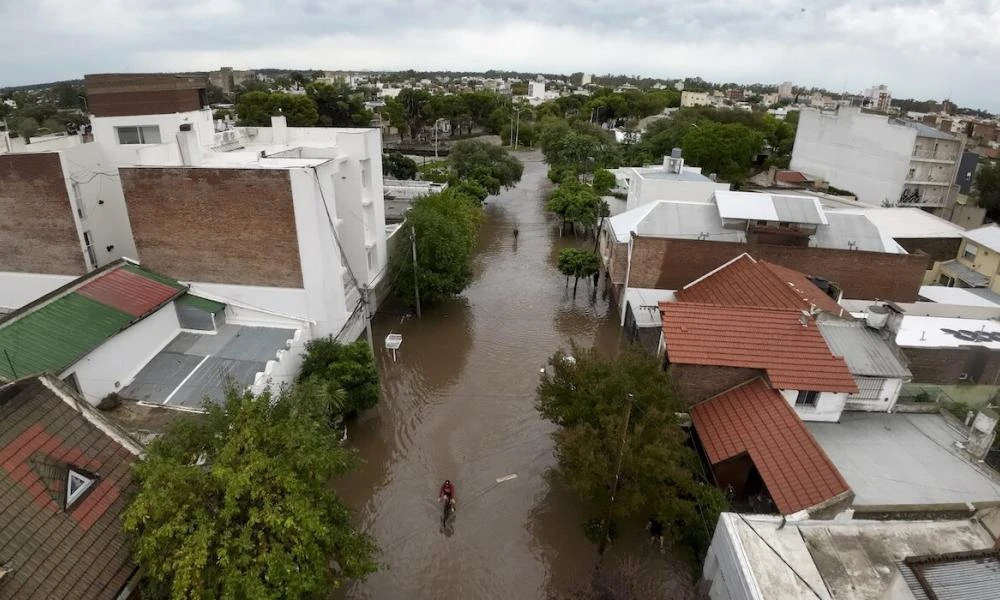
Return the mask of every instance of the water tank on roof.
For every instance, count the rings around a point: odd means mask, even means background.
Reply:
[[[889,312],[887,308],[881,305],[870,305],[866,315],[866,325],[875,329],[880,329],[884,327],[888,320]]]
[[[678,147],[676,147],[672,149],[671,154],[671,158],[681,158],[682,156],[682,149]]]

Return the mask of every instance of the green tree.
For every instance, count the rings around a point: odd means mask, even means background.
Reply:
[[[482,210],[477,199],[460,190],[449,187],[445,191],[418,198],[409,209],[403,228],[398,234],[409,241],[412,230],[415,234],[417,253],[416,270],[421,303],[433,304],[458,294],[466,288],[472,279],[471,262],[477,239],[478,229],[482,219]],[[414,303],[414,264],[410,243],[396,244],[390,256],[389,269],[397,296],[405,302]]]
[[[561,231],[565,230],[566,224],[571,223],[581,226],[586,232],[596,227],[600,218],[607,215],[607,205],[597,194],[592,187],[574,180],[570,180],[559,185],[550,196],[547,205],[547,209],[559,216],[562,220]]]
[[[726,506],[720,491],[701,480],[699,458],[687,445],[677,414],[686,410],[667,374],[656,359],[635,346],[628,347],[617,357],[610,360],[603,358],[593,349],[586,350],[574,345],[570,351],[573,361],[565,360],[566,354],[560,351],[553,356],[538,388],[537,407],[543,417],[560,427],[554,434],[559,474],[570,489],[587,504],[596,522],[604,525],[635,516],[653,514],[666,525],[666,535],[688,548],[697,556],[708,546],[717,516]],[[622,460],[619,482],[613,501],[609,492],[615,485],[617,460]]]
[[[270,126],[272,116],[285,115],[288,126],[301,127],[315,126],[318,119],[318,112],[316,102],[311,98],[305,95],[295,95],[282,92],[272,92],[252,91],[241,94],[235,106],[237,116],[240,124],[248,126]]]
[[[40,129],[39,123],[35,118],[22,116],[14,119],[10,125],[11,130],[24,140],[26,144],[30,144],[31,137],[37,135]]]
[[[362,95],[355,92],[345,83],[339,81],[333,84],[322,82],[309,84],[306,89],[308,95],[316,104],[319,117],[319,122],[322,126],[339,127],[369,127],[373,117],[373,113],[365,107]]]
[[[123,513],[123,525],[133,542],[133,554],[154,591],[149,595],[183,599],[244,598],[253,599],[322,598],[349,579],[362,578],[376,570],[374,541],[353,527],[349,512],[329,487],[332,478],[349,470],[357,461],[354,453],[341,445],[325,419],[335,399],[324,386],[298,385],[274,395],[228,390],[224,404],[208,406],[207,416],[180,423],[150,445],[144,458],[134,467],[139,490]]]
[[[409,131],[409,123],[407,119],[406,108],[395,98],[390,98],[386,100],[386,104],[383,110],[389,122],[390,126],[396,129],[400,137],[400,143],[404,142],[404,137]]]
[[[592,184],[595,191],[598,195],[603,196],[607,195],[616,185],[616,181],[615,177],[610,171],[603,169],[597,169],[594,174]]]
[[[975,176],[974,184],[975,190],[975,195],[980,206],[986,209],[990,217],[995,220],[1000,216],[1000,162],[994,162],[991,164],[987,163],[980,167]]]
[[[558,259],[557,267],[561,273],[567,277],[567,287],[570,276],[574,278],[573,297],[575,298],[577,292],[578,282],[580,278],[589,278],[599,271],[600,265],[600,257],[596,252],[571,248],[565,248],[560,253]]]
[[[372,352],[366,342],[362,340],[349,344],[343,344],[329,337],[312,339],[306,345],[304,358],[298,382],[311,382],[328,387],[333,394],[336,390],[342,390],[345,397],[340,410],[345,416],[352,417],[363,411],[375,406],[379,397],[379,379]]]
[[[523,171],[523,163],[500,146],[479,140],[466,140],[455,143],[452,147],[449,156],[452,169],[459,179],[475,181],[481,185],[491,194],[498,194],[502,188],[510,188],[520,181]]]
[[[399,152],[390,152],[383,155],[383,175],[390,176],[395,179],[404,180],[415,179],[418,171],[417,163],[413,159],[406,156]]]
[[[549,117],[542,120],[538,137],[539,144],[548,164],[554,167],[572,167],[579,173],[591,173],[597,167],[612,168],[620,165],[621,157],[620,152],[612,134],[586,122],[571,122],[553,117]]]
[[[720,123],[708,121],[702,121],[689,129],[680,142],[686,161],[702,168],[704,172],[717,174],[722,180],[738,185],[744,181],[753,161],[762,148],[764,138],[761,133],[739,123]]]
[[[424,90],[405,88],[399,92],[396,98],[398,105],[402,107],[411,140],[415,140],[423,131],[424,127],[432,120],[431,116],[430,93]]]
[[[527,82],[518,81],[511,84],[511,94],[515,96],[523,96],[527,95],[529,86]]]

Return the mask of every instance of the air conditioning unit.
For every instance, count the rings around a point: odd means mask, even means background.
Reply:
[[[962,381],[968,381],[969,379],[969,374],[967,373],[961,373],[959,376],[959,380]]]

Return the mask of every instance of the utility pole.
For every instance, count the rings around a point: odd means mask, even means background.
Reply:
[[[416,241],[415,228],[411,226],[410,232],[412,251],[413,267],[414,287],[416,306],[417,319],[422,318],[420,301],[417,268],[418,270],[417,256]]]
[[[620,451],[617,461],[614,481],[612,487],[610,500],[607,517],[602,525],[601,532],[601,537],[598,548],[599,557],[601,557],[605,551],[613,509],[616,494],[619,483],[623,460],[626,447],[633,401],[634,395],[630,392],[627,397],[626,411]]]
[[[369,300],[369,294],[370,288],[366,283],[361,289],[362,300],[364,304],[363,316],[365,321],[367,340],[374,356],[375,347],[373,341],[373,336],[371,326],[371,318]]]

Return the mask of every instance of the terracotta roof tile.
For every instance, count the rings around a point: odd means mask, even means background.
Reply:
[[[714,465],[744,453],[748,454],[760,474],[776,506],[782,514],[791,514],[820,504],[850,490],[845,480],[791,407],[780,394],[758,378],[698,404],[691,409],[692,422],[709,461]]]
[[[812,306],[841,317],[851,318],[848,312],[815,285],[802,273],[771,263],[755,260],[748,254],[743,254],[676,292],[677,302],[696,302],[734,306],[752,306],[809,310]]]
[[[798,310],[750,307],[736,307],[686,302],[661,302],[660,307],[667,358],[670,363],[764,369],[773,387],[780,389],[856,393],[857,388],[844,359],[833,355],[815,322],[810,321],[804,326],[800,320],[802,313]]]
[[[172,287],[143,274],[121,267],[104,273],[78,288],[77,293],[136,317],[146,315],[181,293],[183,288]]]
[[[784,183],[805,183],[811,181],[811,180],[799,171],[781,170],[775,173],[775,180]]]

